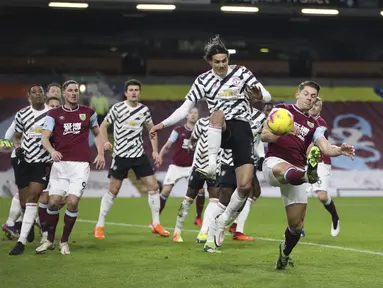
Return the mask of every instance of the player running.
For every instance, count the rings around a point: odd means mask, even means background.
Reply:
[[[19,189],[21,206],[25,203],[25,209],[19,238],[14,248],[10,251],[9,255],[18,255],[23,254],[28,235],[33,228],[37,214],[37,203],[41,194],[47,183],[47,179],[52,163],[52,159],[41,143],[42,135],[42,131],[48,112],[51,108],[45,105],[44,92],[43,88],[39,85],[33,85],[29,90],[28,94],[31,105],[18,111],[15,117],[15,127],[14,142],[15,152],[18,159],[17,170],[17,177],[16,181]]]
[[[279,248],[279,256],[276,265],[276,269],[285,269],[288,264],[293,265],[290,255],[300,238],[306,212],[307,198],[305,182],[316,183],[319,179],[317,173],[317,169],[320,158],[321,152],[327,156],[334,157],[344,155],[353,158],[355,151],[353,146],[343,144],[339,147],[330,144],[324,136],[325,127],[322,126],[308,113],[316,101],[320,91],[320,87],[315,81],[305,81],[300,84],[296,96],[297,101],[295,105],[280,104],[275,107],[288,109],[294,115],[294,131],[286,135],[280,136],[273,134],[266,124],[261,133],[261,140],[269,143],[266,154],[266,158],[263,164],[263,171],[265,179],[272,186],[280,187],[282,198],[284,202],[288,225],[285,231],[285,240],[280,243]],[[306,151],[312,142],[317,145],[312,148],[306,157]],[[308,166],[305,171],[306,164]]]
[[[333,200],[328,194],[328,189],[331,173],[331,158],[327,156],[323,155],[321,161],[318,165],[317,171],[320,181],[313,184],[308,187],[309,192],[315,192],[318,198],[323,204],[325,208],[331,215],[332,219],[331,232],[331,236],[335,237],[339,234],[340,230],[340,222],[338,214]],[[322,100],[318,97],[313,107],[309,112],[311,116],[318,121],[319,125],[325,127],[324,137],[328,140],[328,126],[326,122],[320,115],[323,106]],[[302,236],[304,236],[303,228],[302,230]]]
[[[79,96],[79,85],[76,81],[68,80],[62,86],[63,95],[65,104],[59,108],[49,111],[43,133],[42,143],[47,152],[50,154],[54,162],[51,170],[50,177],[49,201],[46,220],[48,229],[48,236],[46,241],[36,249],[36,253],[44,253],[45,251],[54,249],[55,234],[59,218],[59,209],[64,197],[67,196],[67,208],[64,218],[64,225],[63,232],[60,243],[60,253],[64,255],[70,254],[68,240],[77,218],[78,212],[78,205],[86,186],[90,171],[90,164],[89,129],[95,135],[98,154],[94,162],[97,169],[101,169],[105,166],[104,153],[100,136],[100,132],[97,121],[97,114],[92,108],[78,104]],[[53,133],[55,137],[54,149],[49,140]]]
[[[207,117],[198,119],[191,136],[191,140],[189,144],[189,150],[195,150],[192,167],[189,179],[188,188],[185,196],[182,202],[177,215],[176,224],[173,235],[173,242],[184,242],[181,235],[186,217],[191,206],[194,200],[197,196],[199,192],[206,182],[209,194],[209,203],[206,207],[201,228],[196,240],[197,243],[205,243],[207,238],[207,233],[212,214],[218,201],[218,190],[214,181],[203,179],[200,174],[196,173],[196,169],[204,169],[208,164],[208,156],[207,133],[209,121],[209,117]]]
[[[232,216],[245,202],[251,190],[254,169],[252,155],[252,148],[253,138],[250,125],[251,119],[250,99],[255,98],[259,100],[270,101],[271,95],[246,67],[238,65],[229,65],[229,53],[218,35],[205,46],[205,59],[211,65],[212,69],[198,76],[186,97],[184,103],[165,120],[153,127],[152,133],[174,124],[183,119],[199,100],[205,98],[211,115],[207,133],[209,165],[196,171],[204,177],[215,179],[219,147],[232,150],[237,177],[237,187],[225,212],[216,219],[219,234],[224,230],[225,224]]]
[[[188,152],[189,142],[198,117],[198,112],[197,108],[194,108],[188,113],[186,125],[176,127],[172,132],[168,140],[161,150],[159,155],[162,163],[163,157],[169,152],[170,148],[174,147],[174,151],[172,159],[172,164],[170,164],[163,183],[163,188],[160,197],[161,202],[160,215],[165,206],[166,202],[172,189],[178,180],[189,177],[193,160],[193,154]],[[197,215],[196,219],[202,223],[201,216],[202,211],[197,211]],[[201,210],[203,209],[203,203]]]
[[[107,129],[112,123],[114,126],[114,137],[113,160],[110,169],[110,179],[109,190],[103,197],[101,203],[98,221],[94,230],[94,236],[98,239],[104,239],[104,233],[105,217],[110,210],[119,192],[123,181],[127,176],[130,169],[133,169],[138,179],[139,177],[148,190],[148,201],[152,216],[152,232],[158,234],[163,237],[169,237],[169,232],[165,230],[160,223],[159,210],[160,212],[160,197],[158,184],[154,175],[154,171],[149,159],[144,150],[142,137],[144,124],[149,131],[153,126],[153,124],[150,111],[148,107],[138,102],[141,94],[142,84],[137,80],[133,79],[125,82],[125,95],[127,99],[114,105],[110,110],[101,125],[101,132],[104,143],[104,147],[108,150],[112,150],[112,144],[108,142]],[[158,146],[157,135],[152,135],[150,138],[153,150],[152,155],[154,162],[157,166],[161,164],[161,160],[158,154]]]

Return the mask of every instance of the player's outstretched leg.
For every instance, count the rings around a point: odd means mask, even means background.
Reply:
[[[197,234],[196,242],[199,243],[206,243],[208,235],[208,231],[209,225],[213,219],[212,217],[214,212],[217,208],[217,205],[219,201],[217,198],[212,198],[212,196],[209,196],[209,202],[206,208],[204,213],[202,225],[198,235]]]

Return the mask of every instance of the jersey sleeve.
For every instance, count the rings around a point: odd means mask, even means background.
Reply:
[[[104,119],[106,121],[110,124],[113,124],[116,120],[118,115],[116,107],[116,105],[113,105],[111,109],[109,111]]]
[[[97,114],[95,111],[92,111],[93,113],[91,117],[90,118],[90,127],[93,128],[98,127]]]
[[[175,130],[174,129],[171,133],[170,137],[169,137],[168,141],[173,143],[177,141],[179,133]]]
[[[312,142],[315,143],[321,136],[325,137],[325,135],[324,135],[327,129],[327,127],[325,126],[322,125],[324,124],[317,122],[319,121],[315,120],[314,119],[315,131],[313,135],[313,138]]]
[[[15,117],[14,122],[15,120],[15,132],[22,133],[23,131],[23,125],[21,117],[20,112],[18,112]]]
[[[53,130],[55,126],[55,121],[54,117],[51,117],[53,116],[48,114],[46,117],[45,123],[43,129],[43,130],[52,131],[53,131]]]
[[[202,133],[201,120],[198,120],[196,123],[196,124],[192,132],[192,138],[197,139],[199,139],[200,138]]]
[[[145,117],[145,123],[146,125],[150,125],[154,123],[153,122],[150,110],[148,107],[144,115]]]
[[[194,103],[195,103],[199,102],[197,101],[205,97],[205,93],[204,86],[201,79],[200,80],[200,76],[198,77],[197,77],[188,93],[187,94],[185,98]]]
[[[15,132],[16,125],[15,120],[13,120],[11,125],[10,126],[7,130],[5,134],[5,140],[9,140],[12,141],[14,136]]]

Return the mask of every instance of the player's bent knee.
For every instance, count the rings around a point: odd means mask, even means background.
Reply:
[[[328,199],[328,195],[327,191],[323,191],[323,190],[321,191],[315,191],[315,192],[317,195],[318,199],[322,202],[326,202]]]
[[[215,111],[211,114],[211,115],[210,119],[212,123],[219,123],[223,124],[225,119],[225,115],[224,115],[223,111],[219,110]]]
[[[238,191],[239,191],[246,194],[247,195],[251,192],[252,188],[252,181],[246,181],[248,182],[243,181],[239,181],[241,182],[237,183],[237,187]]]
[[[166,197],[168,197],[169,196],[171,191],[173,187],[173,185],[163,185],[163,190],[162,188],[161,194]],[[156,189],[150,189],[154,191],[154,190],[158,190]]]

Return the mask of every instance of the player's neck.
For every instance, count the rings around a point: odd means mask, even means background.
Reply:
[[[132,107],[136,107],[138,105],[138,101],[131,101],[127,100],[125,101],[128,106]]]
[[[187,122],[186,125],[186,127],[190,129],[191,130],[194,128],[195,124],[193,123],[191,123]]]
[[[301,107],[300,106],[297,102],[295,105],[302,113],[307,114],[308,114],[308,111],[310,110],[307,110]]]
[[[41,104],[31,104],[32,108],[35,110],[40,111],[45,109],[45,103]]]
[[[78,104],[78,103],[73,104],[69,103],[66,103],[63,105],[65,109],[69,110],[73,110],[77,109],[79,105]]]

